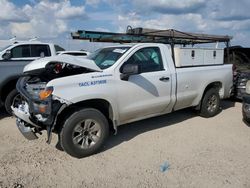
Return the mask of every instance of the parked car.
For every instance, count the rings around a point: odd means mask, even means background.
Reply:
[[[62,55],[63,54],[77,56],[81,57],[85,57],[89,55],[91,53],[86,51],[81,50],[79,51],[59,51],[58,50],[57,55]]]
[[[28,41],[26,42],[17,42],[2,49],[0,53],[0,106],[5,106],[6,111],[10,114],[12,113],[11,106],[14,100],[18,100],[19,96],[16,88],[16,84],[18,79],[23,73],[23,69],[26,65],[32,61],[41,57],[45,57],[52,56],[56,55],[57,51],[61,51],[65,49],[57,45],[50,43],[44,43],[37,41]]]
[[[103,48],[95,52],[86,58],[80,58],[67,55],[63,55],[38,59],[24,67],[25,76],[18,79],[17,88],[21,95],[23,100],[13,104],[12,109],[17,119],[16,123],[21,133],[28,139],[37,139],[37,133],[47,130],[49,144],[53,131],[59,135],[59,144],[69,155],[80,158],[97,152],[103,146],[111,128],[116,132],[117,126],[139,120],[172,112],[183,108],[192,107],[199,111],[200,115],[207,118],[214,116],[220,111],[220,98],[229,98],[232,86],[232,65],[223,65],[223,58],[218,57],[219,64],[214,64],[217,60],[213,55],[215,50],[207,50],[207,59],[202,58],[202,62],[197,62],[196,55],[199,59],[199,53],[205,53],[199,49],[178,49],[182,57],[178,57],[178,68],[174,64],[170,50],[167,45],[156,43],[143,43],[139,44],[123,45]],[[188,65],[188,61],[192,61],[193,66]]]
[[[246,88],[246,83],[250,78],[250,48],[244,48],[240,46],[234,46],[229,48],[229,62],[226,58],[225,63],[228,63],[233,64],[234,68],[234,83],[233,96],[237,99],[243,100],[242,99],[243,95],[245,94]]]
[[[243,120],[248,124],[250,124],[250,80],[248,80],[246,84],[246,90],[244,95],[243,96],[242,110]]]
[[[249,79],[250,81],[250,69],[248,73],[247,70],[245,71],[237,71],[235,78],[234,76],[235,94],[235,98],[242,100],[244,95],[246,94],[246,84]]]

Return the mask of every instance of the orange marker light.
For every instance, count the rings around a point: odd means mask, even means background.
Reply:
[[[45,113],[47,108],[45,107],[47,106],[40,106],[39,109],[40,114],[41,113]]]
[[[41,91],[39,94],[39,96],[41,100],[45,100],[47,98],[51,95],[53,91],[53,87],[47,87],[46,89]]]

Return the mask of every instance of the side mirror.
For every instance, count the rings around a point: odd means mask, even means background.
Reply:
[[[10,50],[6,50],[6,51],[2,56],[3,59],[5,60],[9,60],[11,57],[11,51]]]
[[[139,65],[137,64],[125,64],[121,69],[121,74],[122,72],[121,76],[121,80],[126,80],[126,82],[129,78],[129,76],[138,74],[140,73],[139,69]]]

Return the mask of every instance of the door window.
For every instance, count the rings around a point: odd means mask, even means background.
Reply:
[[[48,56],[51,56],[50,50],[48,45],[31,45],[31,57],[37,57],[46,56],[44,57]]]
[[[30,52],[30,46],[28,45],[21,45],[19,46],[14,47],[11,51],[12,57],[13,58],[20,58],[27,57],[31,57]]]
[[[145,72],[150,72],[163,70],[163,66],[162,59],[160,51],[161,50],[157,47],[148,47],[139,50],[132,55],[125,64],[138,64],[142,73]]]

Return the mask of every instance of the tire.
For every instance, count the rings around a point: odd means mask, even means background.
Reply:
[[[20,95],[16,89],[13,89],[7,96],[5,100],[5,108],[8,114],[12,115],[12,111],[11,107],[13,103],[14,100]]]
[[[200,112],[200,116],[205,117],[207,118],[212,117],[219,113],[220,105],[220,97],[218,91],[218,89],[212,88],[208,90],[207,90],[202,100]]]
[[[96,153],[103,145],[107,138],[109,134],[109,125],[107,120],[105,116],[99,111],[95,109],[91,108],[86,108],[73,113],[67,118],[60,133],[59,133],[61,145],[64,150],[70,155],[77,158],[82,158]]]
[[[242,112],[243,120],[249,127],[250,125],[250,118],[247,117],[243,109],[243,104],[242,107]]]
[[[246,123],[250,124],[250,118],[247,118],[245,114],[243,114],[243,119]]]

